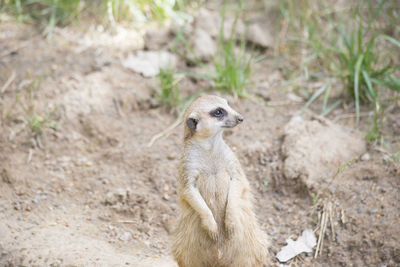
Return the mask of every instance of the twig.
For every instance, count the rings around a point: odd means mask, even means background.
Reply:
[[[119,116],[120,117],[124,117],[124,115],[121,109],[121,106],[118,99],[115,97],[113,97],[113,103],[117,112],[117,113]]]
[[[314,257],[315,258],[316,258],[321,254],[323,247],[325,234],[327,227],[328,223],[328,219],[330,222],[332,231],[333,239],[335,239],[334,236],[333,216],[332,215],[333,212],[332,207],[332,203],[333,202],[330,201],[323,203],[323,207],[321,219],[320,224],[320,233],[318,239],[316,250]]]
[[[315,259],[320,254],[322,250],[324,237],[326,229],[327,221],[327,215],[325,209],[325,204],[322,213],[320,224],[320,233],[318,239],[316,250],[314,257]]]
[[[119,220],[118,223],[130,224],[134,224],[139,223],[137,221],[129,220]]]
[[[333,213],[332,204],[333,203],[329,202],[329,208],[328,206],[329,216],[331,226],[332,236],[332,240],[335,241],[335,233],[334,228],[333,217]]]
[[[391,154],[383,147],[373,147],[373,149],[384,154]]]
[[[9,78],[6,82],[2,87],[0,91],[2,95],[4,93],[14,80],[16,76],[16,72],[13,70],[10,77]]]
[[[182,121],[182,116],[183,118],[184,111],[182,111],[179,115],[175,122],[167,128],[161,132],[153,136],[151,140],[147,145],[147,147],[151,147],[154,143],[156,141],[160,138],[169,134],[172,130],[178,126],[179,126]]]
[[[30,163],[31,162],[34,151],[33,149],[29,149],[28,160],[27,158],[27,163]]]
[[[355,118],[357,116],[356,113],[350,113],[348,114],[342,114],[337,116],[332,120],[335,122],[341,119]],[[370,112],[360,112],[359,116],[362,117],[371,115],[370,114]]]
[[[202,93],[198,94],[195,94],[188,98],[185,103],[178,116],[178,117],[174,123],[167,128],[161,132],[153,136],[151,140],[147,145],[147,147],[151,147],[154,143],[155,141],[164,136],[168,136],[173,129],[180,125],[180,123],[181,123],[186,110],[191,104],[198,96],[204,94]]]
[[[358,158],[358,156],[356,156],[354,157],[348,161],[343,164],[343,165],[339,167],[334,175],[328,184],[328,188],[330,186],[339,174],[343,172],[346,168],[352,165]]]

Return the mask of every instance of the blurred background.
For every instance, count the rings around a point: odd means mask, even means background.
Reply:
[[[399,192],[400,166],[400,2],[395,0],[327,1],[307,0],[235,1],[139,0],[0,0],[0,237],[0,265],[75,266],[122,266],[176,266],[169,252],[169,239],[179,212],[176,193],[176,179],[183,139],[181,120],[185,109],[198,95],[211,93],[223,96],[245,117],[245,124],[226,132],[227,141],[238,155],[253,188],[260,223],[271,239],[271,252],[273,265],[306,266],[396,266],[400,264]],[[305,229],[312,229],[318,241],[312,253],[300,253],[284,263],[274,257],[288,238],[297,239]]]

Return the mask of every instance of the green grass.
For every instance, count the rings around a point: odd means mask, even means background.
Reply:
[[[223,25],[224,25],[224,15],[220,27],[218,42],[218,48],[216,56],[213,59],[213,63],[215,71],[213,79],[214,79],[217,90],[227,92],[239,96],[245,96],[245,88],[249,81],[251,73],[251,65],[254,57],[246,55],[246,41],[242,39],[240,42],[240,48],[236,51],[236,42],[234,38],[238,16],[236,18],[228,40],[225,40]]]
[[[216,85],[214,89],[225,93],[229,93],[240,97],[247,96],[246,87],[249,84],[251,75],[251,68],[256,59],[252,56],[252,51],[247,52],[246,42],[244,37],[239,41],[235,38],[237,21],[242,11],[239,7],[236,15],[232,30],[228,38],[225,38],[224,27],[225,12],[223,12],[222,17],[223,18],[219,29],[219,34],[217,44],[217,53],[212,59],[211,66],[206,64],[199,59],[188,42],[184,32],[184,26],[178,32],[173,47],[173,51],[183,57],[188,61],[202,68],[203,73],[186,73],[187,76],[191,76],[209,81]],[[181,47],[183,46],[189,54],[189,56],[183,53]]]
[[[2,9],[16,16],[18,20],[22,22],[29,21],[37,21],[42,27],[43,25],[46,35],[51,34],[53,28],[57,25],[65,25],[78,19],[83,8],[83,1],[79,0],[3,0],[1,7]]]
[[[355,102],[357,121],[359,118],[360,106],[360,102],[369,102],[373,104],[375,109],[379,109],[379,105],[378,90],[380,87],[389,89],[400,93],[400,81],[393,74],[398,70],[400,65],[395,65],[389,57],[386,61],[383,54],[376,45],[377,38],[387,40],[399,48],[398,52],[400,52],[400,43],[391,37],[384,35],[373,34],[370,38],[364,36],[365,28],[360,24],[357,31],[353,30],[348,33],[344,30],[341,31],[343,45],[338,49],[331,48],[337,55],[339,59],[337,63],[337,75],[342,81],[347,89],[348,93]]]
[[[178,105],[182,102],[179,93],[179,85],[178,85],[182,78],[177,75],[174,69],[167,68],[165,69],[161,69],[159,74],[156,76],[159,80],[160,90],[160,95],[159,99],[160,103],[168,108],[168,109],[177,111]]]
[[[160,0],[156,1],[146,0],[102,0],[107,7],[108,17],[117,21],[130,20],[135,22],[139,21],[144,22],[151,20],[162,22],[170,18],[174,18],[180,20],[186,19],[185,9],[192,4],[190,1],[178,0],[174,1],[168,0]]]
[[[36,96],[37,98],[37,93],[40,88],[41,80],[39,79],[33,79],[23,88],[22,92],[17,94],[17,104],[22,108],[24,121],[29,128],[34,138],[40,143],[41,136],[46,128],[50,128],[56,130],[59,124],[59,122],[54,119],[54,115],[57,109],[49,110],[47,105],[44,112],[39,112],[35,102]]]
[[[175,0],[177,1],[165,0],[152,1],[150,0],[94,0],[90,1],[80,0],[4,0],[0,2],[0,10],[7,12],[15,16],[20,22],[35,22],[43,28],[47,36],[51,35],[53,29],[56,25],[63,26],[79,20],[83,17],[102,21],[107,20],[113,27],[117,22],[124,21],[131,21],[134,23],[140,22],[157,21],[162,22],[167,19],[173,18],[181,21],[187,19],[187,15],[183,12],[185,8],[189,7],[198,1]]]
[[[295,3],[291,0],[283,0],[280,7],[283,19],[289,28],[286,45],[289,51],[287,57],[297,58],[289,72],[293,76],[302,77],[304,88],[310,82],[321,81],[323,85],[311,93],[309,99],[304,108],[308,108],[316,99],[323,96],[321,114],[326,115],[343,102],[353,102],[357,121],[359,121],[361,107],[373,111],[372,126],[367,136],[368,141],[375,141],[381,137],[382,120],[384,116],[384,102],[381,97],[388,94],[388,90],[396,94],[400,92],[400,81],[397,77],[400,67],[398,63],[400,59],[400,42],[394,37],[383,33],[386,32],[394,32],[400,21],[393,16],[393,2],[387,1],[379,1],[378,5],[374,5],[367,1],[362,1],[344,6],[342,10],[333,8],[323,1],[303,0]],[[338,80],[344,89],[343,98],[331,100],[331,89],[334,84],[337,88]]]

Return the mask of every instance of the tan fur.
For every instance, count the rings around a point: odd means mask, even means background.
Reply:
[[[181,210],[172,250],[174,256],[180,267],[214,266],[218,267],[227,266],[240,267],[263,266],[268,255],[266,235],[260,229],[255,216],[252,203],[253,197],[246,177],[237,158],[222,138],[223,127],[234,127],[242,116],[229,107],[226,100],[217,96],[206,95],[199,98],[193,102],[185,113],[184,122],[190,118],[194,118],[198,121],[196,129],[192,130],[185,124],[185,139],[184,150],[180,168],[178,193],[180,202]],[[228,112],[224,120],[219,120],[208,113],[219,107],[224,109]]]

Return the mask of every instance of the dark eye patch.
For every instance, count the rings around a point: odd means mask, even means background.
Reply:
[[[221,119],[227,115],[227,113],[225,109],[221,108],[218,108],[210,112],[210,115],[213,117],[217,117],[215,118]]]

